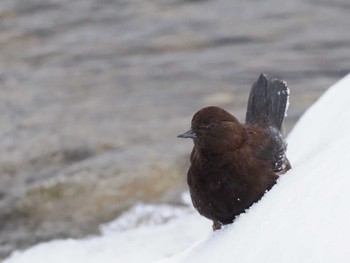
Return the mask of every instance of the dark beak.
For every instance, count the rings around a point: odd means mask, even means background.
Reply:
[[[188,138],[195,139],[197,138],[197,134],[192,130],[190,130],[186,132],[177,136],[179,138]]]

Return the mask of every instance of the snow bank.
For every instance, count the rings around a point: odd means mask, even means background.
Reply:
[[[210,234],[211,225],[209,221],[194,215],[193,209],[187,208],[182,208],[166,205],[157,206],[141,204],[137,204],[136,206],[116,220],[101,227],[102,236],[98,237],[92,237],[81,240],[67,239],[69,240],[57,240],[37,245],[23,252],[15,252],[11,257],[4,261],[4,263],[78,263],[99,263],[118,262],[122,263],[143,262],[152,262],[181,251],[192,245],[195,240],[207,238]]]
[[[350,243],[350,204],[350,167],[347,162],[350,161],[350,110],[348,106],[350,99],[350,74],[342,80],[329,89],[323,97],[309,109],[296,126],[288,138],[289,146],[288,155],[294,168],[282,177],[274,188],[258,203],[238,218],[234,224],[214,233],[210,233],[211,223],[192,211],[163,206],[159,207],[140,206],[133,209],[122,218],[103,227],[103,235],[82,240],[68,240],[54,241],[38,245],[23,252],[15,252],[5,263],[43,262],[47,263],[64,262],[105,262],[165,262],[279,262],[350,262],[350,251],[348,247]],[[146,224],[138,226],[138,216],[150,217]]]
[[[329,89],[323,97],[309,109],[298,123],[288,138],[289,148],[288,155],[294,168],[281,178],[276,186],[245,214],[239,217],[235,223],[187,251],[162,262],[293,262],[350,262],[350,218],[350,167],[348,163],[350,159],[350,74]]]

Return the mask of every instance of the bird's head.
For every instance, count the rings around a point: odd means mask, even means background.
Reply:
[[[240,144],[244,137],[244,129],[243,127],[234,116],[219,107],[211,106],[199,110],[193,117],[190,130],[177,136],[180,138],[190,138],[194,140],[195,146],[202,150],[213,152],[213,153],[227,150],[231,150],[235,148]]]

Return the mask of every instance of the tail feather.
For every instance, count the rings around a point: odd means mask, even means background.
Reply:
[[[282,125],[288,106],[289,90],[285,82],[277,79],[269,79],[263,74],[261,74],[258,79],[253,85],[250,94],[248,102],[246,117],[246,124],[257,125],[265,127],[272,125],[279,129],[281,132]]]

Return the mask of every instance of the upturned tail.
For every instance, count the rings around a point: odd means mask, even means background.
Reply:
[[[261,74],[258,79],[253,85],[250,94],[247,108],[246,119],[246,124],[255,125],[266,127],[273,125],[281,131],[283,121],[288,107],[289,95],[289,90],[287,86],[286,82],[276,79],[269,79],[263,74]]]

